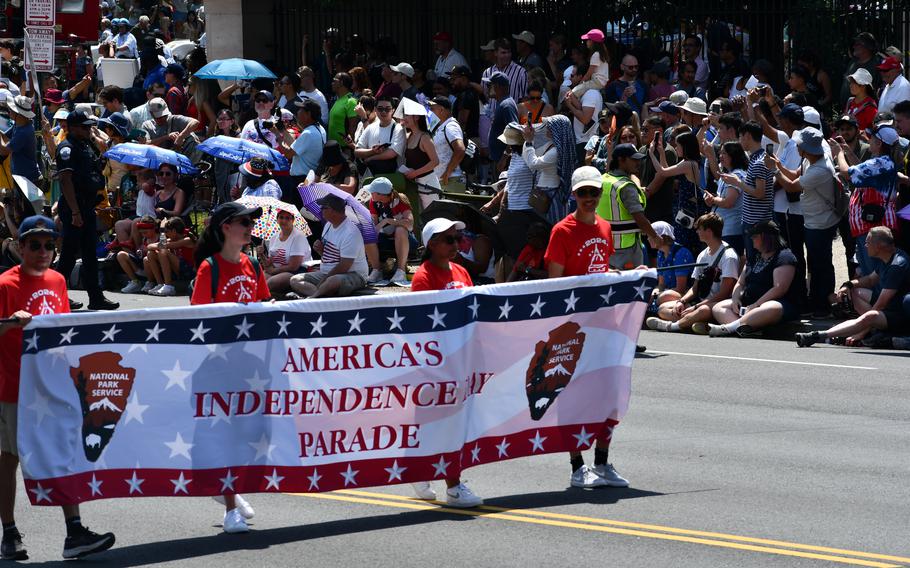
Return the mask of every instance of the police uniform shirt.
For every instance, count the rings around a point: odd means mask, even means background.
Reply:
[[[98,158],[88,143],[68,137],[57,147],[56,162],[58,174],[68,171],[71,172],[71,177],[77,201],[82,209],[90,209],[94,207],[95,197],[98,191],[104,188],[104,180]],[[65,204],[66,200],[61,198],[61,203]]]

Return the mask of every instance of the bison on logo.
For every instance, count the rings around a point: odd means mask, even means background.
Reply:
[[[526,373],[526,390],[531,418],[536,421],[541,419],[560,393],[565,389],[573,375],[585,341],[585,334],[580,332],[580,326],[572,322],[568,322],[550,331],[547,341],[539,341],[535,347],[535,352]]]
[[[86,458],[91,462],[96,462],[113,435],[114,429],[122,414],[131,391],[136,373],[135,369],[122,367],[120,363],[122,359],[121,355],[111,352],[99,352],[79,358],[79,367],[70,367],[70,374],[80,398],[83,418],[82,435],[82,442]]]

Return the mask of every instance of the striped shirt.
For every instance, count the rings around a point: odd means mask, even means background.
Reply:
[[[510,62],[508,66],[504,69],[499,68],[495,65],[488,68],[482,73],[482,82],[487,82],[494,72],[499,71],[506,75],[510,81],[510,97],[514,99],[516,103],[522,101],[526,95],[527,83],[527,73],[524,67],[519,65],[514,62]]]
[[[755,187],[758,180],[765,179],[765,197],[760,200],[750,195],[748,191],[744,192],[742,198],[742,222],[750,225],[772,219],[773,215],[774,195],[773,187],[774,181],[774,175],[764,164],[765,152],[762,148],[753,153],[750,160],[745,181],[746,186]]]

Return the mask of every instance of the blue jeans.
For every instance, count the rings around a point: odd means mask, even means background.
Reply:
[[[836,225],[826,229],[805,229],[804,233],[807,252],[807,265],[809,273],[809,306],[814,310],[826,311],[831,306],[828,298],[834,291],[835,279],[832,250],[832,242],[837,229]]]

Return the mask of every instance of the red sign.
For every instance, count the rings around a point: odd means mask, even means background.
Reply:
[[[55,24],[56,3],[55,0],[26,0],[26,27],[48,27],[53,28]]]

